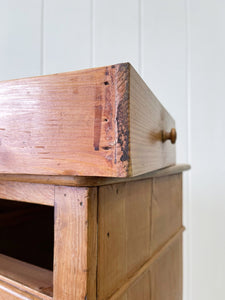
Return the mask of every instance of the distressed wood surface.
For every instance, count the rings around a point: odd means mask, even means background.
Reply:
[[[155,171],[149,172],[139,176],[122,178],[98,177],[76,176],[53,176],[31,175],[20,175],[0,174],[0,181],[9,181],[26,182],[35,183],[48,184],[52,184],[68,186],[78,186],[82,187],[100,186],[107,185],[117,183],[135,181],[149,178],[158,177],[162,177],[180,173],[190,169],[190,165],[184,164],[176,165],[160,169]]]
[[[97,203],[90,205],[90,201],[96,202],[96,188],[89,189],[87,188],[67,187],[59,186],[55,188],[55,238],[54,249],[53,294],[54,300],[84,300],[88,294],[88,299],[95,299],[96,295],[95,289],[96,287],[96,282],[95,278],[96,274],[96,250],[97,244],[96,240],[97,234]],[[91,276],[91,280],[87,278]]]
[[[47,300],[52,299],[53,283],[53,275],[52,271],[47,270],[38,267],[15,259],[1,254],[0,257],[0,299],[8,300],[8,299],[42,299]],[[8,297],[4,296],[4,292],[1,291],[5,289],[5,292]],[[16,298],[16,294],[18,294],[18,298]],[[28,298],[22,298],[26,296]]]
[[[65,175],[123,177],[137,175],[170,165],[175,163],[175,146],[171,145],[169,141],[162,143],[162,130],[170,131],[174,125],[174,121],[165,110],[140,77],[128,63],[80,71],[0,82],[0,103],[1,107],[0,116],[0,173],[17,174],[56,175]]]

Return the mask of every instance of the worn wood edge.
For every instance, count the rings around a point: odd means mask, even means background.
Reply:
[[[115,151],[115,164],[117,164],[117,176],[123,178],[128,176],[131,174],[130,147],[130,72],[131,64],[128,62],[115,65],[116,69],[115,78],[115,83],[114,85],[116,89],[115,96],[115,111],[116,113],[114,122],[116,123],[115,130],[115,138],[116,142]]]
[[[111,295],[106,298],[108,300],[116,300],[120,298],[136,280],[146,272],[147,272],[152,265],[163,255],[180,236],[182,236],[182,234],[186,227],[182,226],[163,246],[146,262],[145,263],[136,273],[132,275],[125,284],[124,284]]]
[[[127,111],[122,103],[129,103],[129,99],[125,99],[129,91],[127,87],[127,82],[129,82],[129,62],[124,62],[111,65],[72,71],[41,76],[30,77],[1,81],[0,84],[3,88],[2,94],[4,99],[5,86],[14,92],[9,97],[9,101],[18,99],[21,90],[15,91],[13,87],[24,86],[29,90],[35,84],[41,84],[44,93],[47,98],[52,84],[58,80],[60,89],[59,92],[63,91],[63,84],[70,83],[73,78],[78,81],[77,87],[83,87],[85,92],[79,92],[73,100],[78,104],[88,91],[94,94],[89,100],[91,105],[86,106],[91,117],[90,124],[91,128],[84,127],[86,137],[80,146],[88,159],[85,161],[79,158],[82,152],[74,151],[74,145],[68,148],[68,156],[62,151],[59,156],[57,151],[48,150],[48,157],[43,157],[49,160],[44,163],[42,162],[42,155],[44,152],[33,153],[33,161],[37,161],[31,169],[28,162],[24,168],[20,163],[12,165],[9,173],[9,168],[4,164],[1,169],[4,174],[11,173],[15,173],[39,175],[43,174],[48,175],[94,176],[96,172],[100,176],[104,176],[127,177],[127,172],[126,168],[129,163],[126,153],[125,140],[130,141],[128,136],[126,140],[126,127],[125,126]],[[24,145],[21,147],[11,149],[15,156],[26,156],[27,161],[32,160],[31,153],[28,146]],[[103,110],[106,115],[106,122],[102,122],[101,117]],[[31,144],[37,142],[33,138],[33,131],[31,131]],[[55,144],[47,142],[46,147],[51,147]],[[121,133],[121,137],[115,138],[119,126],[118,133]],[[32,99],[36,99],[39,93],[32,95]],[[68,119],[63,120],[68,124],[72,120]],[[75,125],[78,120],[80,125],[81,123],[80,119],[71,123]],[[42,138],[44,139],[49,136],[47,132]],[[79,132],[75,132],[75,137],[80,136]],[[40,111],[45,108],[40,103]],[[7,141],[11,136],[3,136]],[[57,117],[57,126],[61,124]],[[91,145],[93,137],[94,139],[93,149]],[[30,96],[27,96],[25,100],[29,101]],[[7,118],[5,126],[9,126]],[[54,99],[51,98],[50,104],[53,103]],[[55,160],[59,161],[56,167]],[[73,165],[71,170],[70,159]],[[92,118],[94,118],[92,128]],[[3,153],[7,152],[8,147]],[[99,129],[95,130],[97,125]],[[94,143],[97,138],[97,144]],[[70,94],[70,91],[65,92]],[[99,148],[99,141],[101,147]],[[99,152],[95,151],[102,150]]]
[[[124,63],[118,63],[116,64],[104,66],[95,67],[91,68],[79,69],[80,70],[69,71],[57,73],[48,74],[36,76],[26,77],[17,78],[6,80],[1,80],[0,83],[15,82],[24,81],[22,80],[31,79],[35,79],[49,77],[53,77],[59,75],[66,75],[77,74],[81,73],[81,74],[85,72],[94,72],[97,70],[99,70],[104,69],[108,67],[109,68],[113,66],[115,66],[123,64]]]
[[[16,175],[8,174],[0,174],[0,181],[12,181],[33,183],[40,184],[48,184],[70,186],[87,187],[100,186],[117,183],[127,182],[146,179],[156,177],[160,177],[167,176],[180,173],[188,170],[192,167],[187,164],[179,164],[164,168],[154,171],[137,176],[131,177],[122,178],[112,177],[99,177],[77,176],[56,176],[34,175],[22,175],[14,174]]]
[[[51,300],[54,298],[45,295],[43,294],[38,294],[31,292],[28,291],[28,288],[27,290],[21,289],[13,283],[11,284],[4,279],[2,281],[0,278],[0,292],[1,290],[5,292],[7,292],[6,293],[16,297],[16,299],[24,299],[29,300],[27,299],[38,300]],[[22,287],[23,289],[23,286]]]
[[[13,200],[37,204],[40,204],[50,206],[54,206],[54,186],[52,185],[45,184],[44,186],[40,184],[26,182],[8,181],[0,181],[0,199]]]
[[[16,278],[12,279],[2,273],[0,269],[0,287],[2,282],[12,287],[12,289],[18,289],[18,293],[19,295],[19,291],[32,295],[44,300],[51,300],[53,296],[50,296],[44,293],[37,290],[33,287],[32,286],[28,286],[27,281],[26,283],[20,282],[19,275],[20,277],[20,275],[16,273],[17,269],[15,266],[15,270],[13,276]],[[13,262],[21,264],[27,268],[27,273],[28,275],[26,281],[29,277],[29,271],[33,269],[33,268],[38,269],[40,272],[42,268],[23,262],[13,258],[9,258],[6,256],[1,254],[1,259],[5,259],[3,258],[9,259]],[[49,272],[49,279],[52,275],[52,272],[47,270],[43,269],[44,272]],[[48,291],[51,295],[52,293],[50,288]],[[48,280],[51,281],[51,279]]]

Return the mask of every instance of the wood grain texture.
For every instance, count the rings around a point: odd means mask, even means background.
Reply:
[[[159,259],[155,261],[151,268],[151,299],[158,300],[182,300],[182,236],[178,236],[180,237],[175,241],[173,246],[169,247],[163,256]]]
[[[175,145],[172,145],[170,141],[162,142],[162,131],[170,132],[171,128],[175,128],[175,122],[173,119],[140,77],[131,65],[130,67],[130,150],[131,156],[130,173],[133,176],[141,174],[168,166],[174,164],[176,161],[176,150]]]
[[[97,229],[97,216],[95,212],[97,207],[96,204],[89,208],[89,201],[97,201],[96,196],[96,190],[94,187],[91,192],[88,188],[80,188],[59,186],[55,188],[55,233],[54,256],[54,290],[53,292],[54,300],[83,300],[89,293],[89,299],[95,299],[96,295],[95,290],[96,283],[95,279],[96,271],[96,232],[93,231]],[[87,232],[92,229],[93,237]],[[88,276],[92,276],[93,283],[88,279]],[[88,214],[89,209],[92,209],[92,214]],[[87,257],[93,255],[93,258]]]
[[[100,186],[107,185],[116,183],[129,182],[145,179],[156,177],[162,177],[171,175],[181,173],[190,169],[190,165],[183,164],[176,165],[164,168],[137,176],[133,177],[119,178],[114,177],[112,178],[108,177],[104,177],[70,176],[54,176],[32,175],[20,175],[0,174],[0,181],[10,181],[25,182],[47,184],[51,184],[69,186],[78,186],[82,187]]]
[[[173,235],[176,230],[182,226],[182,174],[178,174],[170,176],[158,178],[153,178],[152,195],[152,204],[151,227],[151,254],[155,252],[161,245]]]
[[[98,278],[97,282],[98,290],[98,299],[104,299],[108,296],[121,285],[127,281],[128,277],[132,274],[148,259],[150,251],[150,216],[151,194],[151,180],[145,180],[133,183],[124,183],[99,187],[99,210],[98,218],[99,222],[98,231]]]
[[[128,290],[126,293],[127,297],[127,300],[135,300],[139,299],[146,300],[150,300],[151,298],[150,279],[150,272],[148,271],[140,276]]]
[[[119,293],[117,292],[111,297],[107,299],[114,300],[135,300],[139,299],[144,300],[152,300],[151,296],[150,279],[150,271],[149,269],[143,273],[137,278],[136,277],[133,283],[126,289],[128,290],[123,291],[122,295],[120,295],[120,289]]]
[[[115,291],[126,283],[154,254],[182,228],[182,174],[174,175],[151,179],[151,178],[133,182],[121,183],[99,187],[98,230],[98,272],[97,284],[98,288],[97,295],[100,300],[110,297]]]
[[[171,248],[177,247],[177,241],[182,238],[182,234],[184,230],[184,227],[181,227],[156,253],[148,260],[128,279],[126,283],[118,288],[113,295],[106,299],[114,300],[123,299],[127,299],[128,293],[131,294],[130,292],[135,286],[136,293],[142,294],[142,289],[138,288],[138,283],[143,280],[139,280],[146,276],[149,278],[148,285],[144,287],[147,292],[148,297],[149,300],[153,300],[152,295],[152,289],[160,289],[160,280],[157,286],[151,284],[152,279],[151,276],[151,270],[153,266],[165,256],[169,252]],[[182,278],[182,274],[183,273],[179,274],[179,279],[175,278],[175,282],[174,287],[177,282],[178,291],[180,286],[180,275]],[[182,266],[182,261],[179,260],[175,261],[179,266],[181,262],[181,268]],[[168,298],[163,298],[159,300],[164,300]],[[150,293],[148,292],[150,288]]]
[[[53,283],[53,274],[51,271],[43,269],[33,265],[23,262],[1,254],[0,257],[0,299],[9,300],[11,296],[14,299],[45,299],[47,300],[52,299]],[[5,290],[6,294],[11,294],[15,296],[15,297],[9,295],[7,298],[1,290]],[[16,298],[15,294],[21,295]],[[26,296],[28,298],[22,298]]]
[[[0,280],[0,300],[40,300],[45,298],[41,298],[28,293],[29,292],[19,290],[13,286],[12,286],[5,282]]]
[[[98,195],[97,188],[90,188],[89,191],[88,214],[88,234],[87,249],[88,247],[87,254],[87,267],[88,265],[87,272],[87,299],[94,300],[96,300],[97,288],[97,250],[98,242],[97,244],[98,232],[98,218],[97,214],[98,206]]]
[[[55,175],[88,175],[111,176],[126,176],[127,162],[119,159],[123,150],[117,142],[116,131],[117,126],[116,119],[117,108],[126,91],[126,83],[128,79],[124,70],[128,66],[123,64],[114,66],[91,69],[80,71],[4,82],[0,82],[0,103],[1,107],[0,118],[0,138],[1,142],[0,153],[1,166],[0,173],[9,173]]]
[[[4,181],[0,181],[0,198],[10,200],[15,200],[25,202],[34,203],[53,206],[54,204],[54,186],[52,185],[46,185],[22,182]]]
[[[124,63],[105,67],[39,77],[0,82],[0,103],[1,107],[0,116],[0,173],[17,174],[56,175],[73,175],[119,177],[138,175],[170,165],[175,163],[175,147],[166,142],[162,143],[161,130],[170,130],[174,126],[174,122],[129,63]]]

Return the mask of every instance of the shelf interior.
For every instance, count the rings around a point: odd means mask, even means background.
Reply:
[[[53,271],[53,259],[54,237],[54,208],[49,206],[8,200],[4,200],[0,199],[0,253],[20,260]]]
[[[19,293],[27,293],[33,295],[40,296],[44,299],[51,299],[53,292],[53,272],[21,261],[4,255],[0,254],[0,290],[2,285],[8,284],[11,288],[12,292],[16,288]]]

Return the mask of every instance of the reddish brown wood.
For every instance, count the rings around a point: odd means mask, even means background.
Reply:
[[[173,120],[129,63],[124,63],[105,67],[53,75],[0,82],[0,173],[17,174],[58,175],[72,175],[122,177],[137,175],[170,165],[175,163],[175,147],[168,142],[162,143],[162,130],[170,131],[175,124]]]

